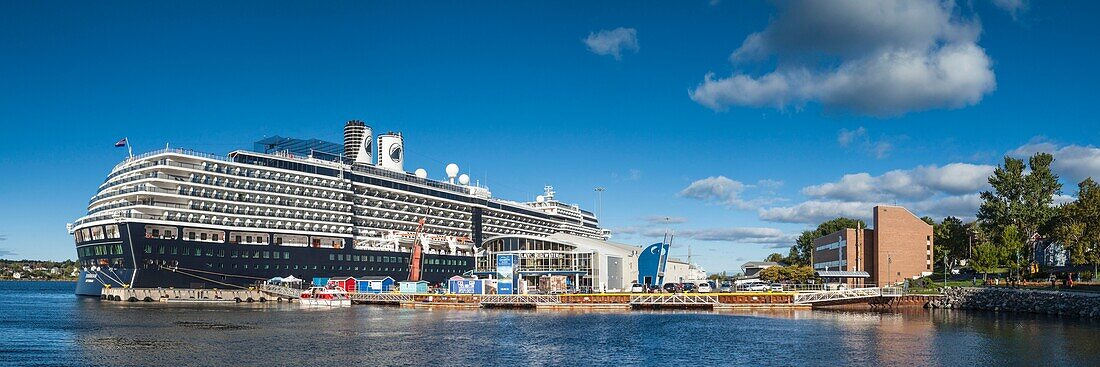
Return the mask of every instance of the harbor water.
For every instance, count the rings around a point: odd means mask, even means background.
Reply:
[[[0,282],[0,365],[81,366],[324,365],[555,366],[590,365],[672,366],[677,365],[784,365],[973,366],[1018,365],[1087,366],[1100,364],[1100,321],[1049,316],[910,309],[891,312],[796,310],[764,312],[628,311],[559,311],[430,309],[366,306],[335,309],[302,309],[296,304],[182,304],[107,302],[73,295],[73,282]]]

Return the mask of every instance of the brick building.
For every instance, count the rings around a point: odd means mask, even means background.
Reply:
[[[881,205],[873,208],[873,229],[855,228],[848,228],[814,239],[813,266],[815,271],[831,271],[866,272],[869,276],[867,283],[882,285],[901,282],[905,280],[930,275],[932,271],[932,259],[933,231],[932,227],[903,207]]]

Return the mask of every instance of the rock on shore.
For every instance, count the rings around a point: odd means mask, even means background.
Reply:
[[[925,306],[929,308],[958,309],[1036,313],[1040,314],[1067,315],[1096,318],[1100,317],[1100,294],[1056,291],[1000,288],[967,288],[951,287],[943,290],[943,296],[930,301]]]

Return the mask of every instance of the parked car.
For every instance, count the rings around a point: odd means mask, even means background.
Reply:
[[[695,292],[697,287],[695,284],[691,283],[682,283],[681,285],[683,292],[687,293],[694,292]]]
[[[678,293],[683,291],[683,287],[678,283],[666,283],[663,287],[664,291],[670,293]]]
[[[646,292],[644,288],[641,284],[635,283],[631,285],[630,289],[630,293],[641,293]]]
[[[700,293],[709,293],[713,290],[710,284],[708,283],[700,283],[697,287],[697,292]]]
[[[766,283],[760,282],[754,282],[752,283],[746,283],[741,285],[741,289],[748,291],[755,291],[760,292],[766,291],[770,288]]]
[[[719,288],[719,292],[726,293],[733,292],[733,288],[731,284],[727,282],[728,283],[723,283]]]
[[[769,290],[775,292],[781,292],[783,291],[783,287],[782,284],[776,283],[774,283],[769,286]]]
[[[662,288],[657,285],[653,284],[646,286],[646,292],[649,293],[660,293]]]

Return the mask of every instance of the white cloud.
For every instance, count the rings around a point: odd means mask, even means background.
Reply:
[[[639,49],[636,29],[620,27],[612,30],[601,30],[597,32],[591,33],[583,40],[589,50],[598,55],[611,55],[617,60],[621,60],[621,55],[624,50],[632,50],[636,53]]]
[[[836,107],[874,116],[897,116],[908,112],[942,108],[959,108],[976,104],[996,87],[991,59],[976,43],[981,30],[979,22],[958,18],[954,2],[930,0],[914,1],[890,0],[851,2],[802,1],[779,2],[780,13],[765,30],[749,35],[730,57],[736,63],[776,58],[776,70],[757,76],[736,72],[727,78],[719,78],[710,72],[690,94],[694,101],[717,111],[725,110],[732,105],[784,109],[788,107],[798,108],[811,101],[830,107]]]
[[[851,144],[858,139],[866,137],[866,129],[863,127],[859,127],[858,129],[852,130],[848,130],[842,128],[838,134],[837,140],[839,145],[843,147],[847,147]]]
[[[893,144],[884,139],[872,140],[868,134],[867,129],[862,126],[854,130],[842,129],[838,132],[837,141],[840,146],[846,148],[854,145],[865,151],[869,152],[877,159],[882,159],[887,157],[893,148]]]
[[[778,229],[766,227],[735,227],[692,229],[679,229],[669,233],[663,228],[651,226],[632,226],[613,229],[615,234],[634,235],[650,238],[662,238],[666,233],[674,235],[678,238],[685,238],[708,242],[723,242],[745,244],[764,244],[779,247],[790,246],[796,239],[795,235],[785,233]]]
[[[922,216],[926,215],[938,218],[949,216],[972,219],[981,203],[978,192],[990,189],[987,179],[992,173],[994,166],[963,163],[953,163],[942,166],[933,165],[921,166],[907,170],[892,170],[877,176],[866,173],[846,174],[837,181],[803,187],[801,192],[811,199],[792,206],[765,208],[758,210],[760,218],[766,221],[814,224],[841,216],[869,220],[873,206],[880,204],[897,204],[905,206]]]
[[[992,3],[997,7],[1009,13],[1009,14],[1013,20],[1018,20],[1019,16],[1028,10],[1029,6],[1028,1],[1024,0],[993,0]]]
[[[772,190],[782,184],[782,181],[762,180],[756,185],[747,185],[739,181],[733,180],[723,176],[712,176],[707,178],[694,181],[686,188],[679,192],[678,196],[744,209],[751,209],[779,200],[775,198],[763,197],[748,200],[742,197],[742,193],[748,188],[754,188],[765,185],[764,190]]]
[[[988,165],[978,165],[963,163],[952,163],[941,167],[934,165],[917,167],[910,170],[893,170],[878,176],[873,176],[868,173],[845,174],[839,181],[807,186],[801,190],[804,195],[820,198],[849,201],[878,201],[907,200],[920,200],[929,198],[940,193],[947,195],[956,195],[977,192],[988,188],[987,179],[995,167]]]
[[[907,206],[915,213],[922,216],[928,216],[939,219],[949,216],[953,216],[961,219],[965,221],[970,221],[976,219],[976,214],[982,202],[980,195],[976,193],[962,195],[941,197],[908,204]]]
[[[1052,154],[1056,160],[1052,163],[1052,169],[1058,174],[1065,179],[1068,185],[1075,185],[1086,178],[1091,177],[1095,180],[1100,179],[1100,148],[1090,145],[1086,146],[1076,145],[1060,145],[1037,136],[1028,143],[1008,152],[1008,155],[1025,159],[1038,152],[1044,152]]]
[[[827,201],[810,200],[788,207],[761,208],[758,212],[761,219],[774,222],[816,224],[839,217],[844,217],[868,220],[874,204],[863,202]]]

